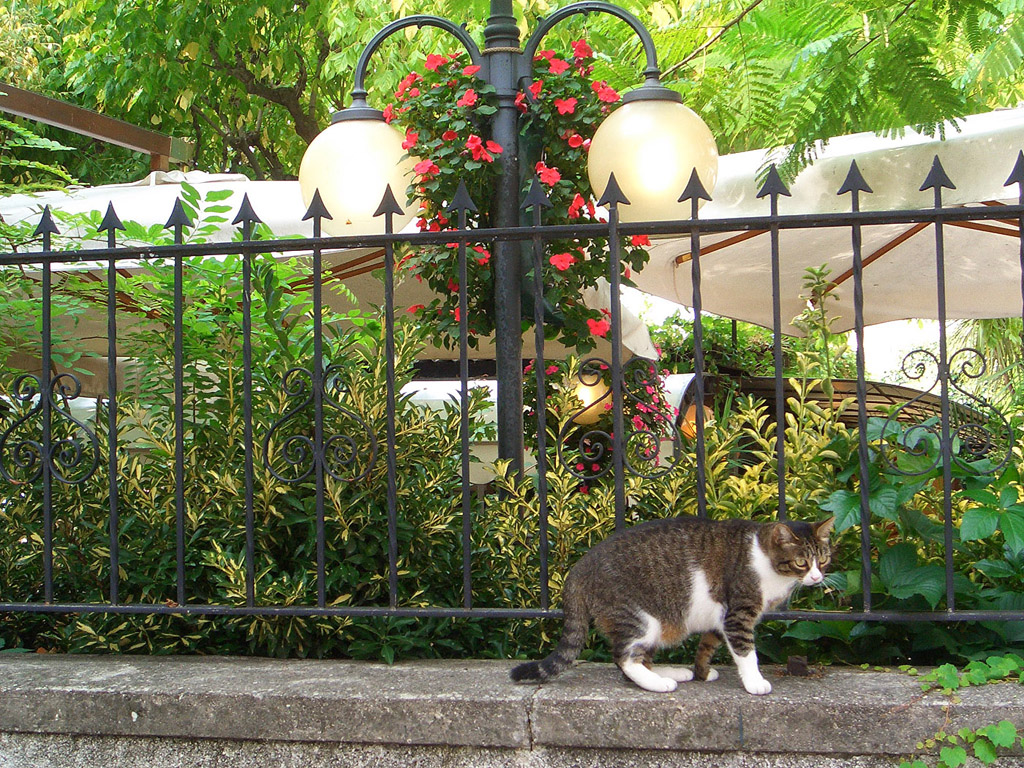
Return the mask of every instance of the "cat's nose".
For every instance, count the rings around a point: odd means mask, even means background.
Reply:
[[[818,568],[813,568],[804,576],[804,584],[810,586],[816,585],[823,581],[824,576]]]

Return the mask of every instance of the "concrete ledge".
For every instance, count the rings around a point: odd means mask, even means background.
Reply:
[[[207,766],[284,765],[464,765],[495,766],[628,765],[622,755],[645,756],[644,764],[698,765],[713,753],[715,766],[890,765],[940,728],[950,731],[1009,719],[1024,731],[1024,685],[1000,684],[962,690],[955,701],[934,693],[923,695],[916,680],[902,673],[827,669],[812,677],[791,677],[776,669],[765,670],[775,689],[768,697],[745,694],[731,667],[714,683],[687,683],[668,695],[637,690],[611,665],[583,664],[542,686],[516,686],[508,681],[508,661],[432,661],[386,665],[344,661],[290,661],[230,658],[0,655],[0,766],[171,765]],[[1001,759],[1000,765],[1024,765],[1020,756]]]

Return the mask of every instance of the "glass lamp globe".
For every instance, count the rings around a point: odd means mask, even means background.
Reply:
[[[394,231],[399,232],[412,219],[416,211],[406,198],[406,190],[411,180],[416,159],[405,157],[406,150],[402,148],[403,135],[381,119],[338,119],[311,142],[302,159],[299,172],[299,183],[304,202],[308,207],[317,189],[332,219],[322,220],[322,228],[327,234],[338,236],[384,233],[386,217],[373,215],[380,205],[388,185],[406,213],[394,216]]]
[[[709,195],[717,181],[718,151],[712,132],[695,112],[676,100],[663,98],[628,100],[628,93],[622,106],[610,114],[598,128],[592,140],[589,154],[588,173],[592,187],[599,196],[605,188],[612,173],[630,204],[619,207],[621,221],[653,221],[687,219],[691,213],[691,202],[677,202],[695,169]]]

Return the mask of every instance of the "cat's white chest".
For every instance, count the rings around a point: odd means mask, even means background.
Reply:
[[[722,629],[724,620],[725,608],[723,604],[715,601],[712,597],[708,581],[704,571],[697,568],[692,575],[690,593],[690,602],[685,621],[686,634],[692,634]]]
[[[759,579],[762,595],[762,610],[766,610],[788,599],[798,580],[793,577],[781,575],[774,570],[768,557],[761,548],[755,535],[751,547],[751,564]]]

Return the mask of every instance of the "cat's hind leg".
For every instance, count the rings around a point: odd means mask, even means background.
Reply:
[[[654,692],[669,692],[675,690],[678,684],[676,680],[661,674],[648,666],[653,653],[661,638],[661,629],[659,620],[641,611],[638,616],[627,622],[622,622],[611,637],[613,656],[624,675],[641,688]]]
[[[719,675],[718,671],[710,666],[710,662],[716,650],[723,643],[723,638],[718,633],[712,632],[703,633],[696,653],[693,674],[694,680],[713,681],[717,679]]]

